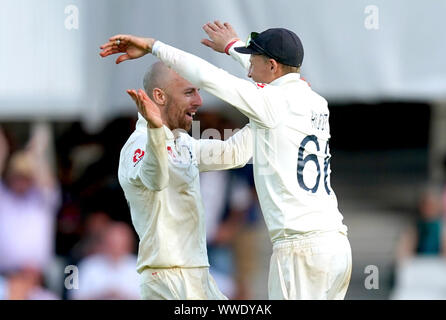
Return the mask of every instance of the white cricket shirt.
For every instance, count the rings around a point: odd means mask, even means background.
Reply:
[[[196,140],[184,132],[172,131],[165,126],[157,129],[148,128],[146,120],[139,115],[135,130],[121,150],[118,173],[119,181],[130,207],[132,222],[139,237],[139,247],[137,269],[140,274],[144,268],[209,267],[206,247],[205,216],[200,192],[199,171],[228,169],[245,165],[251,159],[253,138],[249,124],[225,141],[204,139]]]
[[[285,75],[268,84],[255,84],[250,81],[241,79],[230,74],[195,56],[165,44],[156,40],[152,52],[162,61],[192,83],[232,105],[249,118],[254,137],[254,152],[253,156],[254,178],[260,204],[272,242],[297,237],[303,233],[338,230],[346,233],[347,228],[342,222],[343,218],[339,210],[336,196],[330,185],[330,154],[328,142],[330,137],[329,122],[329,112],[326,100],[312,90],[306,82],[300,79],[300,75],[296,73]],[[233,48],[237,46],[243,46],[243,42],[238,42],[229,50],[230,54],[246,68],[249,66],[249,55],[238,54]]]

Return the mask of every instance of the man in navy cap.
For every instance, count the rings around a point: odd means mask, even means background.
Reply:
[[[129,35],[115,35],[102,48],[101,57],[117,53],[125,53],[117,58],[116,63],[135,58],[151,53],[192,83],[227,102],[236,108],[250,119],[254,142],[253,166],[255,183],[261,207],[273,246],[273,254],[271,258],[268,286],[270,299],[344,299],[349,284],[351,273],[351,250],[347,235],[347,227],[342,223],[343,217],[339,211],[336,196],[330,184],[329,112],[326,100],[311,89],[307,83],[300,78],[300,69],[303,59],[303,46],[298,36],[289,30],[281,28],[269,29],[261,33],[252,33],[247,45],[238,40],[237,34],[229,24],[216,21],[202,27],[211,39],[205,39],[201,42],[218,52],[225,52],[241,63],[248,70],[248,75],[255,83],[234,76],[197,57],[151,38],[142,38]]]

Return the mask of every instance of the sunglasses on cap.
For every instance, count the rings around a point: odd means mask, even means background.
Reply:
[[[262,54],[275,60],[280,61],[280,59],[279,59],[270,53],[254,41],[259,35],[261,33],[255,32],[251,32],[246,43],[246,47],[251,46],[251,48],[255,50],[258,54]]]
[[[246,42],[246,47],[250,46],[250,45],[262,53],[268,55],[264,49],[255,42],[252,40],[255,40],[259,35],[259,33],[257,32],[251,32]]]
[[[246,42],[246,47],[248,47],[253,39],[257,38],[259,34],[258,32],[251,32]]]

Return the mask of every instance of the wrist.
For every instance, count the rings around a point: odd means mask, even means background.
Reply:
[[[155,39],[151,38],[146,38],[145,40],[146,46],[144,48],[147,53],[152,53],[154,44],[156,41]]]
[[[228,55],[229,55],[229,51],[230,49],[234,44],[235,43],[241,39],[238,38],[234,38],[236,39],[232,39],[225,47],[224,52]]]
[[[162,125],[152,123],[149,121],[147,121],[147,129],[158,129],[162,128]]]

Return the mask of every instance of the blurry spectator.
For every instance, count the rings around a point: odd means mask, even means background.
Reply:
[[[60,298],[52,292],[44,288],[42,284],[43,277],[40,271],[31,267],[32,268],[23,268],[7,274],[5,277],[0,276],[0,300],[56,300]]]
[[[14,272],[28,266],[44,271],[54,257],[54,227],[56,214],[60,199],[60,195],[55,176],[51,169],[51,136],[49,127],[43,124],[33,126],[31,138],[25,149],[13,153],[6,163],[9,152],[9,147],[4,135],[0,128],[0,170],[4,170],[0,185],[0,272]],[[29,271],[24,274],[29,275]]]
[[[429,188],[422,193],[419,202],[417,218],[408,229],[403,232],[397,247],[397,261],[394,272],[394,286],[390,295],[390,299],[398,300],[415,299],[446,299],[446,280],[445,273],[446,261],[444,257],[446,254],[446,230],[442,213],[442,208],[441,191]]]
[[[78,243],[75,245],[71,251],[70,257],[73,264],[77,264],[77,262],[86,257],[91,255],[96,254],[101,252],[101,237],[111,222],[109,215],[103,211],[97,211],[89,214],[87,216],[84,223],[82,236]]]
[[[8,300],[57,300],[60,298],[52,292],[43,287],[43,276],[40,270],[33,267],[24,267],[19,270],[14,271],[9,274],[7,283],[8,293]]]
[[[397,251],[397,255],[399,262],[415,255],[446,255],[446,230],[444,226],[444,221],[442,213],[442,206],[441,195],[437,190],[429,189],[422,194],[419,202],[418,215],[415,223],[406,230],[402,235]]]
[[[106,211],[108,216],[115,220],[131,223],[128,207],[116,175],[118,164],[120,149],[134,128],[135,118],[131,117],[121,117],[113,120],[98,134],[87,133],[79,122],[74,123],[58,137],[57,141],[59,172],[62,184],[63,204],[58,217],[57,242],[57,255],[68,256],[73,254],[72,249],[81,239],[85,222],[91,212]]]
[[[70,291],[72,299],[139,299],[139,282],[138,275],[136,271],[136,257],[133,253],[135,239],[131,229],[126,223],[120,222],[113,222],[101,233],[101,241],[100,252],[89,256],[82,260],[79,264],[79,289]]]
[[[443,187],[442,201],[442,205],[443,217],[446,222],[446,155],[445,155],[443,163],[443,176],[444,180]]]

